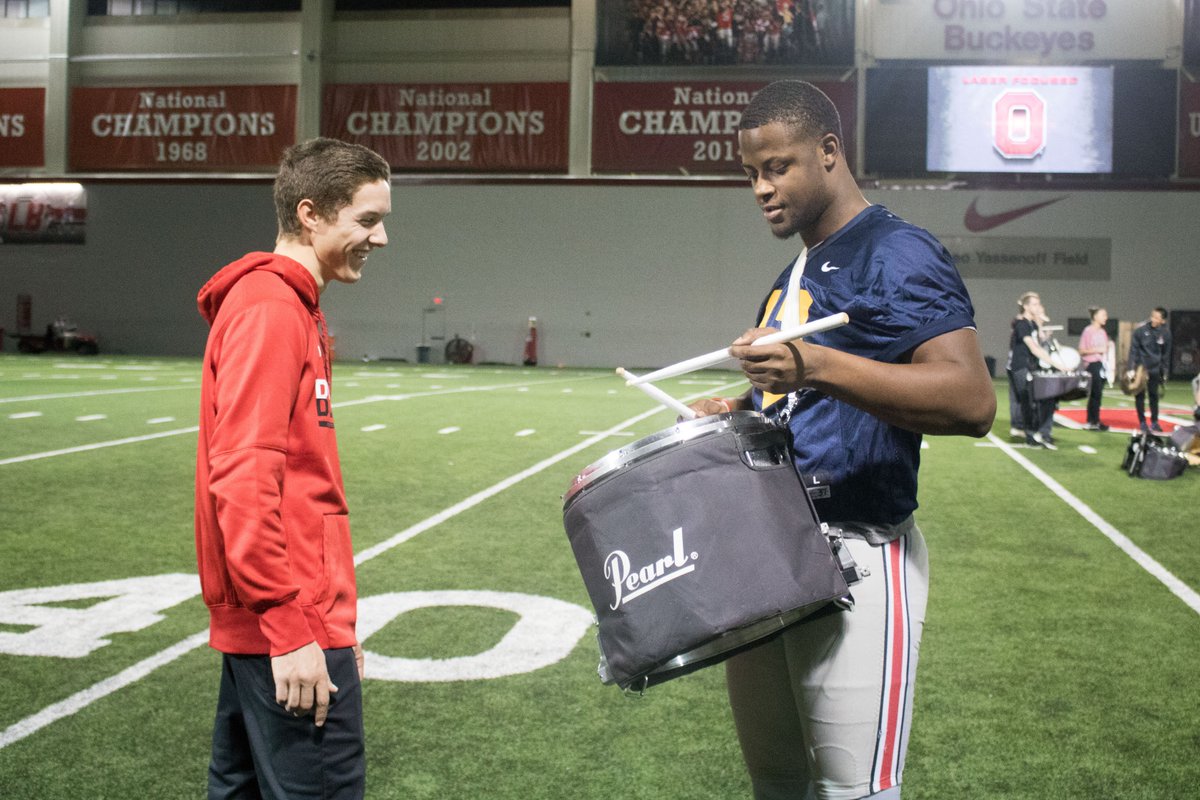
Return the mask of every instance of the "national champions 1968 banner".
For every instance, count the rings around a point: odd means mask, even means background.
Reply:
[[[395,169],[408,171],[467,172],[565,172],[568,166],[569,132],[568,128],[569,84],[565,82],[541,83],[401,84],[347,84],[326,87],[323,102],[322,135],[365,145],[382,154]]]
[[[297,87],[286,85],[123,88],[82,87],[71,90],[69,161],[73,170],[146,170],[201,171],[237,169],[275,169],[283,150],[295,142]]]
[[[679,81],[673,82],[599,82],[593,85],[593,118],[592,169],[599,173],[639,173],[701,175],[743,174],[736,136],[742,110],[765,83]],[[816,82],[817,86],[831,98],[841,117],[843,145],[852,169],[854,165],[857,91],[854,82]]]

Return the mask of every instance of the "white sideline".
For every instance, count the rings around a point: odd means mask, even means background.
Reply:
[[[116,674],[43,709],[0,732],[0,750],[31,735],[54,722],[72,715],[93,703],[147,676],[156,669],[208,643],[208,629],[183,640],[139,662]],[[356,566],[387,551],[425,531],[475,506],[521,481],[606,438],[667,408],[660,405],[626,420],[487,488],[359,553],[354,560]],[[738,381],[718,388],[717,392],[742,384]],[[693,395],[690,399],[706,396],[715,392],[711,390]]]
[[[1095,527],[1123,551],[1136,563],[1157,579],[1196,613],[1200,614],[1200,595],[1173,574],[1051,477],[1021,454],[1016,449],[990,432],[987,438]]]

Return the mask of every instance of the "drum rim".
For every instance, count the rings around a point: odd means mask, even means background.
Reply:
[[[596,482],[636,463],[638,459],[646,457],[661,450],[704,436],[730,430],[741,431],[753,428],[766,429],[779,427],[757,411],[739,410],[678,422],[672,426],[642,438],[624,447],[611,451],[576,475],[563,497],[564,512],[580,492]]]

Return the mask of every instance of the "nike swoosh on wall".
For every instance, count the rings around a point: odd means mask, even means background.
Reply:
[[[977,209],[978,197],[972,200],[964,216],[964,225],[970,232],[984,232],[995,228],[1064,199],[1065,196],[995,214],[981,214]]]

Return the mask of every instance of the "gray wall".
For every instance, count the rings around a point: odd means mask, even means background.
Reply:
[[[435,295],[443,296],[446,331],[474,340],[478,359],[519,363],[528,316],[538,317],[542,364],[653,366],[716,349],[748,327],[767,287],[800,246],[799,240],[777,241],[769,233],[746,186],[737,184],[658,185],[561,181],[534,183],[412,182],[394,187],[389,246],[372,257],[358,286],[332,286],[322,298],[342,358],[366,356],[414,359],[424,317],[431,333],[441,333],[438,317],[423,313]],[[13,330],[17,293],[33,294],[35,329],[62,312],[99,333],[108,352],[199,355],[206,332],[193,303],[197,290],[215,269],[251,249],[272,249],[274,230],[269,183],[99,183],[88,186],[87,242],[83,245],[0,245],[0,325]],[[1104,304],[1115,318],[1141,321],[1155,304],[1174,309],[1200,309],[1197,255],[1200,251],[1200,196],[1192,192],[901,190],[869,190],[868,197],[946,239],[973,235],[987,245],[998,237],[1029,243],[1089,240],[1095,249],[1088,267],[996,267],[988,277],[968,277],[984,351],[1003,362],[1017,295],[1030,288],[1040,292],[1054,323],[1085,315],[1088,304]],[[967,232],[963,218],[973,200],[981,212],[996,213],[1055,198],[1058,202],[982,234]],[[1100,263],[1105,244],[1111,245],[1111,267]]]

